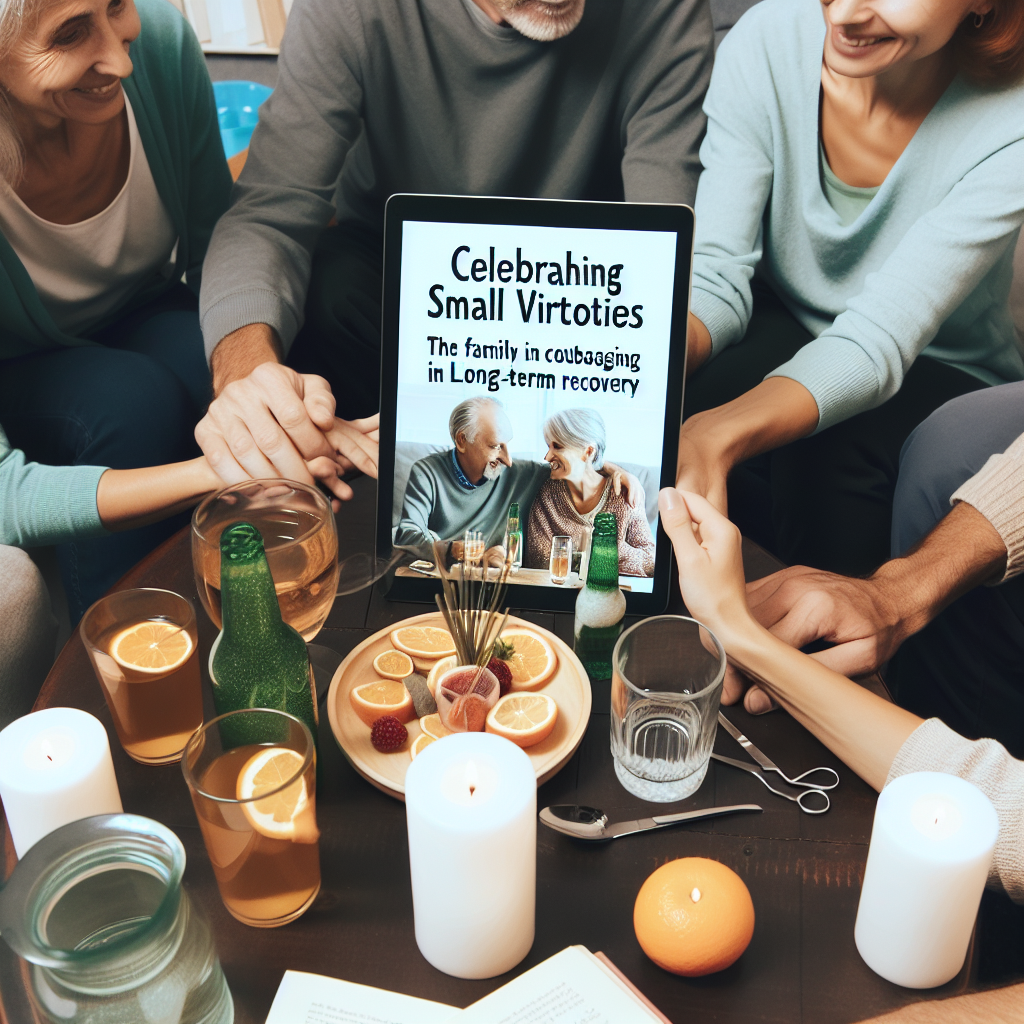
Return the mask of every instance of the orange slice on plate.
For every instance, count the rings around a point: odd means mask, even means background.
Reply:
[[[269,838],[304,843],[314,843],[319,836],[313,806],[308,794],[304,776],[295,774],[301,771],[304,759],[298,752],[289,748],[271,746],[262,749],[247,761],[239,774],[236,786],[236,797],[243,802],[241,808],[250,825],[260,834]],[[261,793],[270,793],[266,798],[258,799]]]
[[[390,639],[393,646],[413,658],[426,659],[436,659],[456,654],[456,648],[450,633],[444,629],[427,625],[409,625],[398,627],[390,633]]]
[[[558,667],[558,658],[550,642],[540,635],[527,629],[514,627],[504,629],[500,639],[513,645],[513,654],[507,661],[512,673],[512,691],[530,691],[538,689],[547,683]]]
[[[521,747],[529,747],[540,743],[550,735],[556,723],[558,714],[557,704],[549,695],[538,693],[510,693],[500,699],[489,712],[486,719],[485,730],[507,739]]]
[[[193,641],[186,630],[171,622],[153,620],[139,622],[120,631],[111,642],[109,654],[122,668],[147,673],[168,673],[178,668],[187,661],[193,650]]]
[[[413,759],[427,746],[436,741],[438,738],[423,732],[423,734],[417,737],[410,749],[410,757]]]
[[[378,655],[373,662],[373,668],[381,678],[396,680],[403,680],[415,671],[413,662],[409,655],[395,650],[388,650]]]
[[[427,686],[432,696],[435,695],[437,681],[446,671],[457,666],[457,657],[454,655],[436,661],[427,673]]]
[[[441,722],[439,714],[435,713],[420,718],[419,723],[423,733],[435,739],[439,739],[451,734],[449,730],[445,728]]]
[[[411,695],[402,682],[394,680],[378,680],[355,687],[350,693],[350,702],[356,714],[366,725],[371,726],[379,718],[385,715],[393,715],[402,723],[409,721],[414,715],[414,707]]]

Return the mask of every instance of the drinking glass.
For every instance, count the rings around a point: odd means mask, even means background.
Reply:
[[[549,567],[551,582],[556,585],[564,584],[571,570],[573,548],[571,536],[556,535],[552,538]]]
[[[181,765],[223,902],[230,913],[241,922],[256,927],[277,927],[298,918],[313,902],[321,885],[315,806],[315,760],[312,734],[304,723],[283,711],[247,708],[214,718],[190,739]]]
[[[334,516],[327,498],[315,487],[283,479],[263,479],[239,483],[207,497],[197,508],[192,519],[192,557],[197,589],[206,612],[217,627],[221,628],[220,559],[220,535],[225,527],[242,519],[256,525],[263,537],[265,550],[284,620],[301,634],[307,642],[314,638],[327,619],[336,594],[338,577],[338,541]]]
[[[705,777],[713,746],[726,664],[725,652],[716,637],[700,623],[688,617],[665,615],[642,620],[622,633],[612,655],[610,734],[615,771],[620,783],[633,795],[652,802],[672,802],[686,798],[696,791]]]
[[[142,764],[164,764],[178,761],[190,736],[202,725],[203,715],[195,610],[189,600],[173,592],[157,589],[139,589],[114,592],[100,599],[87,610],[80,623],[80,635],[101,686],[121,744],[128,755]]]
[[[466,530],[464,535],[463,546],[463,561],[472,579],[474,571],[482,566],[485,544],[483,533],[479,531]]]
[[[232,1000],[218,959],[209,926],[180,885],[185,865],[185,849],[171,830],[153,820],[132,814],[109,814],[80,819],[46,835],[23,855],[0,894],[0,931],[9,946],[32,965],[27,971],[34,1021],[49,1024],[125,1024],[129,1022],[173,1022],[177,1024],[231,1024],[234,1017]]]

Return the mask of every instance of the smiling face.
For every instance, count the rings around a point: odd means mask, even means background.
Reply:
[[[829,71],[846,77],[861,78],[878,75],[897,67],[933,55],[947,45],[964,19],[975,14],[984,15],[992,9],[991,0],[822,0],[826,29],[824,61]]]
[[[512,437],[511,423],[501,407],[496,405],[485,405],[477,410],[472,440],[462,431],[456,437],[457,458],[468,480],[476,484],[481,478],[488,480],[496,479],[511,463],[507,445]]]
[[[0,63],[0,83],[18,120],[25,119],[49,129],[66,120],[93,125],[102,124],[120,115],[125,102],[120,80],[131,74],[132,64],[128,56],[129,45],[141,32],[141,24],[133,0],[61,0],[44,7],[39,15],[27,24],[11,50]]]
[[[594,459],[595,449],[592,445],[582,449],[569,447],[552,438],[546,438],[548,445],[548,451],[544,458],[551,466],[550,478],[554,480],[563,479],[577,481],[583,478]]]
[[[494,6],[505,21],[527,38],[544,42],[552,41],[566,36],[576,28],[583,16],[585,0],[492,0]]]

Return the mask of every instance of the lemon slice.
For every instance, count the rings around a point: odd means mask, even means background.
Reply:
[[[533,746],[543,741],[551,734],[557,720],[558,710],[556,703],[550,696],[540,693],[510,693],[498,701],[487,715],[485,726],[486,731],[503,737],[522,747]]]
[[[414,658],[427,659],[435,659],[456,654],[456,648],[451,635],[447,630],[432,626],[401,626],[390,632],[390,640],[394,647]]]
[[[436,697],[436,687],[437,681],[446,671],[457,666],[457,657],[454,655],[440,659],[430,668],[427,677],[427,685],[431,695]]]
[[[187,661],[193,650],[192,638],[186,630],[170,622],[156,620],[140,622],[124,629],[116,635],[110,646],[110,655],[122,668],[147,673],[168,673],[178,668]]]
[[[437,737],[424,733],[417,737],[410,749],[410,756],[413,760],[424,748],[432,743],[437,741]]]
[[[393,715],[401,722],[406,722],[414,718],[415,710],[411,695],[402,682],[394,680],[378,680],[355,687],[350,693],[350,703],[357,716],[367,725],[371,727],[376,720],[385,715]]]
[[[241,804],[243,814],[257,832],[269,838],[300,842],[313,842],[318,837],[313,812],[303,775],[295,776],[302,769],[303,757],[292,749],[280,747],[267,747],[258,751],[242,768],[236,784],[236,797],[245,802]],[[272,794],[263,799],[257,799],[264,792]],[[290,785],[285,785],[289,779],[295,779]]]
[[[504,629],[501,635],[501,640],[512,643],[514,652],[507,662],[512,673],[512,691],[528,691],[538,689],[548,682],[558,666],[558,658],[552,646],[545,638],[527,629],[516,627]]]
[[[388,650],[378,655],[373,662],[373,667],[377,674],[383,678],[399,681],[403,680],[414,672],[413,660],[406,653],[394,650]]]

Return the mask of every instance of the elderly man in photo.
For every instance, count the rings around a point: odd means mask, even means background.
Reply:
[[[337,452],[341,467],[374,456],[378,402],[383,209],[387,197],[398,192],[678,203],[693,203],[700,166],[697,151],[706,123],[701,107],[713,60],[713,30],[708,4],[696,0],[295,0],[281,52],[278,87],[264,106],[231,207],[217,225],[204,270],[200,317],[217,396],[196,435],[212,465],[226,481],[265,476],[307,477],[303,461]],[[335,404],[340,415],[368,420],[335,425]]]
[[[550,466],[545,462],[510,459],[508,447],[513,435],[512,425],[502,405],[492,398],[476,397],[460,402],[452,411],[448,426],[454,447],[424,457],[412,465],[394,545],[433,562],[433,540],[449,541],[448,560],[462,560],[462,537],[467,529],[482,532],[486,547],[484,564],[501,566],[505,556],[503,541],[509,504],[518,502],[524,522],[540,486],[549,478]],[[642,491],[638,480],[607,461],[601,471],[608,477],[617,496],[622,491],[631,505]]]

